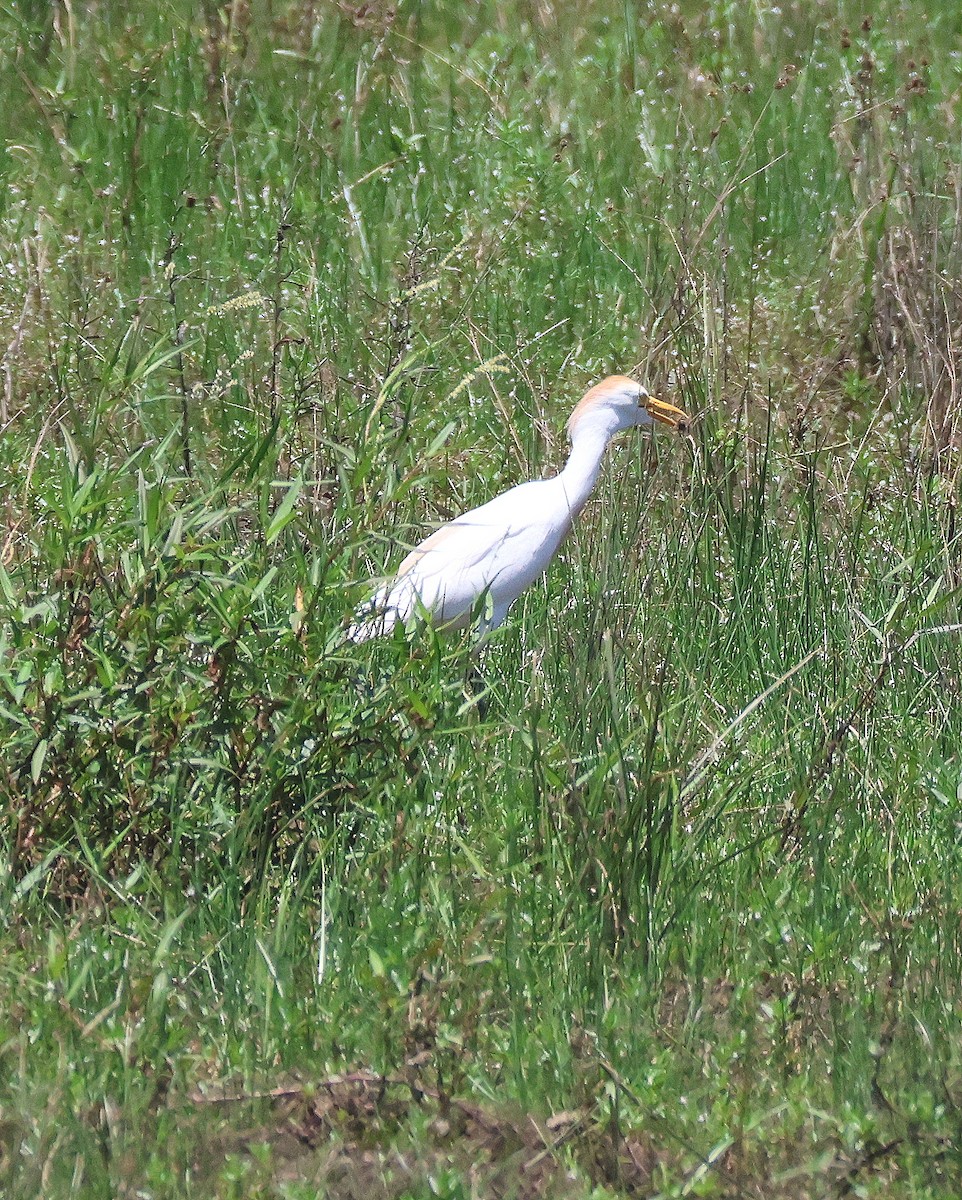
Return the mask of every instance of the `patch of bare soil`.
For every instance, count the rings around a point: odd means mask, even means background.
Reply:
[[[897,1009],[881,1029],[879,1054],[871,1087],[878,1130],[854,1145],[841,1139],[829,1120],[815,1141],[809,1124],[752,1121],[710,1150],[687,1142],[677,1124],[644,1104],[617,1071],[579,1038],[571,1044],[584,1071],[580,1106],[551,1114],[527,1112],[508,1101],[464,1099],[464,1075],[440,1067],[434,1056],[433,1019],[423,995],[411,1012],[410,1053],[395,1075],[362,1070],[316,1079],[297,1078],[261,1092],[227,1090],[211,1085],[189,1097],[195,1156],[190,1172],[213,1196],[234,1165],[253,1174],[246,1194],[268,1198],[291,1182],[332,1200],[410,1200],[411,1196],[470,1197],[480,1200],[581,1200],[599,1186],[624,1197],[654,1197],[669,1188],[709,1189],[720,1200],[834,1200],[856,1195],[884,1195],[897,1186],[909,1162],[939,1185],[956,1166],[947,1141],[902,1115],[888,1094],[892,1082],[887,1057],[897,1033]],[[665,990],[660,1025],[669,1032],[702,1020],[725,1045],[735,1040],[736,1027],[750,1029],[754,1053],[746,1058],[742,1077],[719,1079],[719,1085],[754,1095],[756,1068],[789,1080],[801,1072],[813,1045],[828,1041],[831,1022],[841,1021],[852,1004],[844,987],[808,978],[772,976],[739,997],[723,978],[694,990],[683,979]],[[776,1110],[771,1090],[758,1103],[774,1119]],[[441,1081],[459,1077],[461,1097]]]
[[[195,1164],[202,1176],[215,1172],[228,1155],[253,1155],[258,1147],[269,1146],[271,1171],[276,1183],[295,1180],[317,1186],[319,1193],[334,1200],[396,1200],[448,1174],[467,1182],[471,1195],[488,1200],[571,1200],[600,1183],[631,1197],[655,1192],[654,1175],[666,1158],[640,1131],[621,1131],[583,1108],[541,1118],[506,1107],[452,1098],[419,1086],[417,1082],[359,1071],[310,1083],[296,1083],[261,1094],[193,1095],[194,1105],[223,1112],[266,1102],[269,1118],[239,1132],[235,1124],[206,1143],[205,1162]]]

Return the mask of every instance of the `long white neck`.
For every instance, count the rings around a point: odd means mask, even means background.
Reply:
[[[564,468],[558,477],[565,493],[572,518],[578,515],[587,501],[596,483],[605,451],[610,440],[619,427],[618,419],[608,422],[596,419],[582,422],[575,428],[570,455]]]

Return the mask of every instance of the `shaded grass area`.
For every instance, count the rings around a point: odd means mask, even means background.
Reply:
[[[0,1175],[9,1196],[957,1196],[960,1094],[958,456],[959,201],[957,12],[883,5],[870,21],[848,4],[759,7],[499,4],[140,6],[136,14],[38,5],[0,6],[3,155],[0,626],[0,837]],[[342,633],[369,581],[433,524],[561,461],[563,418],[586,384],[631,367],[696,417],[692,441],[624,439],[560,561],[477,654],[426,634],[356,647]]]

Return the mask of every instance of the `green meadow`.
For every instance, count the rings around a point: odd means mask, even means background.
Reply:
[[[703,2],[147,0],[137,5],[2,0],[0,36],[0,1195],[91,1200],[609,1200],[616,1197],[956,1200],[962,1184],[962,9],[946,0]],[[453,515],[564,464],[566,416],[587,386],[628,371],[692,416],[691,435],[629,433],[611,447],[596,493],[550,571],[485,640],[414,630],[356,646],[344,635],[354,609],[415,541]]]

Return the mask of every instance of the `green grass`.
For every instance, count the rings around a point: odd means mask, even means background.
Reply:
[[[0,1191],[19,1197],[842,1197],[956,1198],[962,1187],[962,936],[958,328],[962,327],[962,163],[957,126],[959,12],[951,5],[818,5],[476,3],[186,5],[170,0],[136,7],[0,3],[0,247],[0,497]],[[431,634],[353,646],[342,632],[370,583],[436,522],[564,461],[564,418],[584,388],[608,372],[633,370],[695,417],[692,441],[628,436],[612,450],[596,497],[555,565],[476,655]]]

